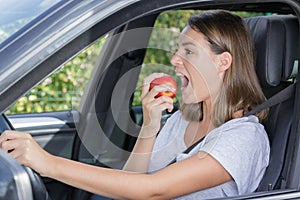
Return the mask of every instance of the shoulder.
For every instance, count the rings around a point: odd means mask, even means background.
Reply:
[[[235,141],[238,143],[243,143],[243,141],[248,143],[255,142],[258,140],[261,141],[268,143],[268,137],[263,125],[259,122],[257,117],[255,116],[250,116],[248,117],[244,117],[236,119],[233,119],[229,121],[217,128],[207,135],[207,141],[211,140],[215,140],[217,138],[221,139],[221,141]]]
[[[230,120],[230,121],[215,129],[210,133],[208,135],[201,151],[206,152],[216,159],[231,175],[236,183],[240,194],[254,191],[262,177],[264,171],[268,165],[269,159],[270,148],[267,134],[262,124],[259,123],[257,117],[252,116]]]
[[[227,154],[247,156],[247,155],[251,156],[253,154],[269,154],[269,142],[268,137],[263,125],[259,123],[258,118],[254,116],[250,116],[231,120],[219,127],[215,129],[207,135],[207,137],[203,146],[203,150],[207,152],[211,152],[217,154]]]

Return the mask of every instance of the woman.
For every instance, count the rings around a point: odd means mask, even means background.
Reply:
[[[5,132],[0,138],[0,147],[23,164],[32,168],[43,176],[50,177],[71,185],[91,192],[118,199],[169,199],[178,197],[183,198],[203,199],[246,194],[254,191],[258,185],[268,164],[269,154],[269,146],[267,136],[263,127],[259,122],[266,117],[267,111],[261,111],[254,116],[242,117],[246,113],[265,100],[257,80],[254,69],[253,58],[253,50],[248,29],[241,18],[228,12],[222,11],[210,11],[190,18],[188,26],[183,30],[178,42],[178,50],[171,60],[182,83],[182,102],[181,111],[176,113],[170,118],[157,137],[160,127],[161,114],[163,110],[173,110],[173,102],[171,98],[163,96],[155,99],[158,92],[175,90],[167,85],[159,85],[149,91],[150,82],[154,79],[165,75],[159,73],[153,74],[145,79],[142,94],[144,122],[138,139],[131,156],[122,171],[91,166],[51,155],[39,147],[29,134],[12,131]],[[180,153],[190,146],[201,138],[205,139],[187,154]],[[173,164],[167,165],[176,156],[177,162]],[[124,170],[130,171],[151,173],[132,173]]]

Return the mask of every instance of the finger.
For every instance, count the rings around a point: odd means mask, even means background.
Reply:
[[[0,136],[0,148],[2,148],[2,144],[6,141],[11,140],[9,139],[14,139],[13,135],[11,135],[11,131],[7,131],[7,130],[3,132]]]
[[[8,152],[13,150],[17,147],[18,147],[19,142],[15,140],[7,140],[3,142],[2,143],[1,147],[3,151]]]
[[[24,152],[24,150],[18,149],[15,150],[9,153],[10,157],[11,156],[17,161],[21,164],[24,165],[29,166],[29,165],[31,162],[30,157],[29,159],[28,153]]]
[[[172,103],[166,102],[164,102],[160,104],[156,104],[148,105],[148,110],[152,110],[153,112],[153,109],[156,113],[160,113],[159,115],[163,112],[161,111],[168,110],[168,112],[171,112],[172,111],[174,107]],[[158,116],[157,114],[156,118]]]
[[[170,105],[169,106],[167,109],[168,112],[172,112],[174,108],[174,105],[172,104]]]
[[[2,135],[0,137],[0,143],[4,141],[14,139],[21,138],[25,138],[29,136],[29,134],[27,133],[17,131],[11,130],[8,130],[4,131]]]
[[[155,99],[158,104],[167,103],[169,103],[173,105],[173,99],[171,97],[165,96],[161,96]]]
[[[148,96],[143,99],[142,98],[142,103],[143,107],[146,107],[148,111],[149,110],[156,109],[156,108],[153,107],[156,106],[157,106],[161,104],[166,102],[173,105],[173,99],[167,96],[161,96],[157,98],[155,98],[153,97],[157,95],[157,92],[150,92]]]
[[[11,144],[13,148],[12,151],[9,152],[9,156],[10,155],[15,159],[21,164],[25,165],[29,165],[30,163],[30,154],[31,156],[30,150],[31,148],[29,147],[31,142],[31,140],[26,138],[22,139],[15,140],[11,141],[15,143]]]
[[[161,110],[168,110],[168,112],[171,112],[173,109],[174,108],[173,104],[166,102],[163,103],[159,105]]]
[[[149,111],[161,112],[167,109],[169,110],[167,111],[172,111],[173,109],[173,102],[172,98],[164,96],[162,96],[149,103],[143,106]]]
[[[146,87],[143,87],[142,93],[141,97],[143,101],[144,99],[144,102],[149,102],[153,101],[155,96],[161,91],[163,91],[162,89],[157,86],[155,86],[156,88],[153,87],[149,92],[149,88],[145,86]]]
[[[6,137],[7,131],[4,131],[0,136],[0,148],[2,144],[2,143],[7,140],[7,135]]]
[[[150,84],[144,84],[142,88],[142,92],[141,97],[142,99],[148,94],[150,86]]]
[[[17,160],[19,158],[24,154],[24,151],[20,149],[16,149],[12,151],[8,154],[11,156],[15,159]]]

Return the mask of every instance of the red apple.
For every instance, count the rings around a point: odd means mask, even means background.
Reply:
[[[172,87],[175,88],[175,92],[170,91],[160,92],[154,97],[157,98],[161,96],[167,96],[171,98],[174,98],[176,94],[177,89],[177,85],[175,81],[172,76],[162,76],[164,77],[157,78],[153,80],[150,84],[150,86],[149,90],[151,90],[154,86],[162,84],[168,84]]]

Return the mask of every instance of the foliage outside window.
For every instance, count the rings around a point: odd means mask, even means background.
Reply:
[[[14,105],[10,107],[6,114],[29,113],[33,113],[59,111],[76,109],[78,106],[85,87],[89,79],[97,58],[100,52],[106,37],[103,37],[94,44],[75,57],[64,65],[57,71],[25,95],[18,100]]]

